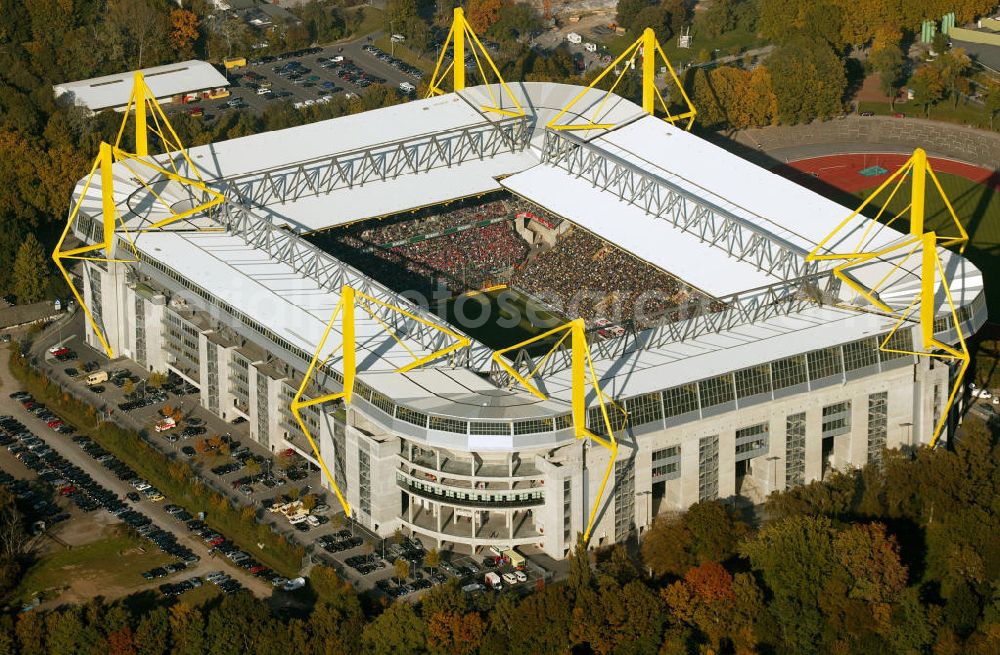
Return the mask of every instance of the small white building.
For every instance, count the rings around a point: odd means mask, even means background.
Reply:
[[[574,32],[570,32],[572,33],[567,34],[567,40],[571,43],[579,45],[582,41],[582,38],[580,34]]]
[[[152,91],[158,103],[162,104],[181,100],[186,96],[193,94],[217,97],[228,95],[226,90],[230,83],[224,75],[206,61],[190,60],[182,62],[142,69],[146,83]],[[134,71],[121,73],[55,85],[53,89],[56,99],[71,102],[75,105],[85,107],[94,113],[108,108],[123,112],[132,94]]]

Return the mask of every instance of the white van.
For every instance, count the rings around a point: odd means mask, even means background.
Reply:
[[[405,94],[410,94],[415,92],[416,88],[413,84],[404,81],[399,84],[398,87],[401,92]]]
[[[97,371],[88,375],[85,381],[88,386],[92,386],[98,384],[106,382],[108,379],[108,375],[107,371]]]
[[[258,96],[268,95],[271,92],[269,88],[259,87],[256,92]]]

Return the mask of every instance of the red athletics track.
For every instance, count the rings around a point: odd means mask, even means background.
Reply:
[[[853,193],[874,188],[880,184],[892,173],[899,169],[910,156],[905,154],[873,153],[861,153],[859,154],[843,154],[809,158],[782,165],[774,169],[775,172],[810,188],[815,188],[814,182],[818,181],[846,192]],[[989,187],[996,191],[1000,191],[1000,175],[991,170],[957,161],[933,157],[927,157],[935,173],[945,173],[954,174]],[[859,171],[876,165],[889,170],[887,174],[870,177],[860,176]]]

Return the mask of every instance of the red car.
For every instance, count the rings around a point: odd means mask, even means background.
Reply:
[[[27,410],[30,410],[35,407],[37,403],[33,401],[29,400],[30,401],[25,401],[22,403],[23,407]]]
[[[63,496],[67,496],[71,494],[78,489],[73,485],[68,485],[59,489],[59,494]]]
[[[208,542],[209,546],[215,547],[220,545],[225,542],[225,538],[223,537],[217,537]]]
[[[266,567],[258,565],[250,568],[249,573],[256,576],[261,574],[267,571]]]
[[[66,354],[70,352],[70,349],[67,347],[62,347],[52,351],[50,351],[52,355],[58,357],[58,356]]]
[[[59,419],[55,419],[46,423],[49,428],[56,429],[64,425],[63,421]]]

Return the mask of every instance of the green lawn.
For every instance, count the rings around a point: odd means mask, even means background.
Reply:
[[[196,606],[203,605],[208,602],[221,596],[222,594],[221,590],[216,586],[203,579],[202,586],[187,592],[177,597],[179,602],[192,606]]]
[[[360,8],[364,12],[364,17],[362,21],[349,37],[343,40],[351,40],[371,34],[381,29],[384,24],[384,13],[382,9],[371,6],[365,6]]]
[[[37,593],[73,585],[86,584],[92,586],[94,594],[126,593],[146,583],[140,573],[169,562],[173,559],[159,551],[148,541],[129,535],[121,527],[110,527],[105,530],[105,536],[97,541],[42,557],[27,570],[19,584],[8,597],[9,602],[27,602]]]

